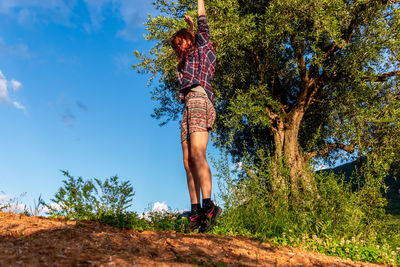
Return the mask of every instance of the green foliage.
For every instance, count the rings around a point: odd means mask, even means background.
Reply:
[[[188,225],[188,221],[187,217],[185,217],[181,216],[181,214],[174,212],[165,212],[149,211],[146,215],[148,221],[152,229],[161,230],[172,230],[178,232],[187,233],[189,232]]]
[[[98,179],[90,180],[85,180],[81,177],[75,178],[66,171],[62,171],[63,175],[68,178],[63,181],[63,185],[51,200],[53,204],[47,204],[39,197],[39,202],[48,208],[50,217],[64,217],[68,219],[81,220],[97,220],[102,223],[122,229],[135,229],[140,231],[147,230],[172,230],[182,232],[188,232],[188,223],[187,218],[180,216],[178,213],[168,212],[163,213],[151,211],[147,212],[146,219],[139,217],[137,213],[128,211],[131,204],[134,193],[133,188],[129,181],[122,181],[116,176],[106,179],[102,181]]]
[[[49,215],[52,217],[56,217],[63,216],[69,219],[97,219],[103,216],[123,214],[131,205],[130,203],[134,195],[133,188],[128,181],[122,182],[119,181],[117,176],[111,177],[102,182],[96,178],[94,184],[92,180],[85,180],[81,177],[75,178],[66,171],[62,171],[63,175],[67,177],[67,179],[63,181],[64,186],[60,187],[52,200],[51,198],[52,204],[47,204],[42,201],[45,206],[49,209]]]
[[[101,191],[101,195],[99,201],[101,204],[101,213],[114,213],[118,214],[123,212],[129,208],[133,204],[130,204],[134,195],[133,187],[131,186],[129,181],[120,182],[117,176],[109,178],[102,182],[98,179],[94,179]]]
[[[399,218],[386,215],[384,211],[385,200],[375,185],[370,185],[366,182],[356,189],[352,188],[352,182],[346,181],[344,176],[337,175],[332,172],[320,172],[315,175],[316,179],[317,189],[314,196],[304,193],[295,198],[289,195],[288,200],[277,194],[268,187],[268,183],[271,173],[268,167],[271,161],[265,158],[265,162],[259,163],[265,167],[255,166],[249,167],[248,163],[242,162],[240,169],[230,167],[228,159],[226,155],[220,161],[213,160],[218,172],[215,176],[219,179],[221,198],[224,204],[224,213],[213,231],[214,233],[235,235],[254,236],[264,240],[271,240],[280,245],[298,246],[328,254],[356,260],[375,262],[400,264],[400,239],[400,222]],[[280,172],[285,174],[285,169]]]
[[[213,86],[216,96],[217,119],[214,134],[215,144],[227,150],[233,162],[243,163],[240,169],[232,173],[228,161],[220,165],[220,182],[225,211],[214,232],[276,238],[282,243],[287,242],[284,233],[294,240],[305,238],[302,246],[333,254],[363,260],[390,263],[389,255],[399,247],[398,224],[387,225],[388,219],[384,211],[386,201],[381,194],[387,189],[383,179],[400,165],[400,110],[399,91],[400,12],[399,5],[386,0],[326,1],[273,0],[268,1],[215,0],[206,2],[207,16],[212,36],[212,42],[217,45],[217,68]],[[145,38],[155,44],[148,55],[135,51],[138,61],[133,67],[141,73],[150,73],[152,79],[159,77],[157,86],[152,91],[153,98],[158,104],[152,116],[165,122],[176,119],[182,110],[177,95],[178,85],[175,72],[176,59],[166,40],[177,30],[185,26],[183,13],[196,17],[193,0],[155,0],[154,4],[160,12],[156,17],[149,17],[146,23],[148,34]],[[339,160],[347,160],[365,158],[365,162],[354,174],[354,183],[347,183],[344,178],[328,173],[315,175],[316,192],[312,195],[300,191],[298,197],[293,197],[289,184],[295,175],[289,167],[311,160],[311,165],[321,162],[333,164]],[[298,153],[290,160],[288,148],[298,147]],[[279,150],[284,154],[281,163],[264,155],[280,157]],[[285,132],[290,130],[294,133],[289,139]],[[281,190],[272,190],[273,185]],[[341,244],[341,240],[352,241]],[[398,256],[393,260],[398,264]]]
[[[248,1],[236,0],[206,0],[207,17],[213,42],[217,47],[217,68],[213,86],[216,96],[217,119],[214,134],[216,144],[227,149],[234,160],[241,161],[245,151],[256,160],[258,149],[266,149],[273,155],[277,146],[278,127],[282,122],[285,129],[298,128],[298,145],[303,154],[326,151],[315,154],[317,159],[333,162],[349,154],[339,152],[344,145],[355,145],[354,158],[368,154],[375,155],[375,160],[387,165],[398,161],[400,142],[399,74],[400,62],[399,58],[400,44],[400,5],[384,0],[331,1],[297,0]],[[145,24],[148,32],[146,39],[154,44],[149,53],[135,51],[138,61],[133,67],[140,73],[151,74],[151,81],[158,77],[158,82],[152,91],[153,99],[157,104],[152,116],[165,122],[178,119],[182,107],[176,95],[179,87],[175,73],[176,57],[166,41],[175,31],[186,26],[183,17],[184,13],[196,17],[195,0],[153,0],[159,12],[157,16],[149,16]]]
[[[287,233],[289,234],[283,233],[281,237],[276,237],[271,240],[277,245],[292,246],[300,246],[307,249],[320,252],[329,255],[352,259],[358,261],[365,261],[369,262],[391,264],[394,266],[400,266],[400,248],[395,249],[391,248],[386,242],[383,246],[377,245],[375,246],[365,243],[365,241],[357,236],[348,239],[325,236],[320,238],[316,235],[304,235],[300,236],[291,232]]]
[[[136,213],[132,212],[124,212],[122,213],[114,213],[102,214],[98,217],[98,221],[104,224],[110,225],[121,229],[135,229],[139,231],[142,231],[151,229],[151,227],[147,221],[139,217]]]
[[[98,219],[100,222],[109,225],[122,229],[135,229],[140,231],[149,230],[173,231],[185,233],[189,233],[188,225],[188,221],[186,217],[182,217],[180,214],[172,212],[167,212],[163,213],[151,211],[146,213],[146,218],[140,218],[136,213],[128,212],[113,214],[109,214],[101,215]]]

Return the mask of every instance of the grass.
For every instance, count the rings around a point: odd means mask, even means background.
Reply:
[[[384,226],[381,230],[387,234],[387,238],[378,242],[383,245],[370,245],[364,241],[362,235],[345,238],[339,238],[332,236],[318,236],[314,234],[303,234],[299,237],[295,232],[290,230],[279,235],[272,236],[267,237],[264,233],[252,233],[246,229],[242,229],[242,231],[233,231],[228,227],[223,226],[227,217],[222,215],[218,224],[210,233],[234,236],[242,236],[251,237],[266,242],[271,242],[278,247],[283,246],[290,246],[303,248],[328,255],[344,258],[349,258],[353,260],[387,264],[394,266],[400,266],[400,214],[388,215],[382,223]],[[101,223],[124,229],[135,229],[140,231],[147,230],[172,230],[178,232],[188,233],[187,222],[187,218],[179,216],[179,213],[165,213],[149,212],[148,220],[143,219],[133,212],[123,212],[125,213],[103,216],[97,219]],[[194,264],[198,266],[203,266],[210,263],[199,262],[195,261]],[[224,266],[214,263],[214,266]],[[27,215],[33,215],[26,212],[23,213]]]
[[[377,242],[365,242],[363,233],[354,236],[345,238],[341,237],[325,235],[305,234],[300,235],[292,230],[271,236],[267,237],[264,233],[252,233],[246,229],[242,229],[242,231],[232,231],[232,229],[226,228],[222,225],[223,220],[213,229],[211,233],[235,236],[244,236],[258,239],[264,242],[271,242],[278,247],[285,246],[298,247],[331,256],[335,256],[343,258],[348,258],[357,261],[386,264],[393,266],[400,266],[400,214],[393,216],[388,216],[385,220],[381,222],[384,226],[382,230],[383,232],[382,236],[386,235],[386,239],[382,239]],[[376,245],[378,242],[381,245]]]
[[[358,212],[362,215],[361,211],[357,209],[357,202],[349,199],[356,196],[350,191],[343,190],[342,186],[329,177],[322,177],[323,185],[321,195],[325,201],[318,202],[308,210],[295,209],[294,213],[290,211],[277,212],[272,210],[262,198],[256,197],[252,198],[256,189],[250,191],[250,195],[239,195],[246,192],[238,191],[239,206],[229,204],[211,233],[224,235],[253,237],[265,242],[271,242],[277,246],[289,246],[300,247],[329,255],[361,261],[389,264],[395,266],[400,266],[400,213],[392,205],[388,211],[392,214],[379,216],[379,221],[371,221],[367,218],[354,216]],[[52,208],[51,213],[52,217],[65,216],[73,220],[87,219],[96,220],[102,223],[122,229],[153,230],[172,230],[177,232],[188,233],[188,222],[186,217],[174,212],[148,212],[145,220],[136,213],[126,210],[134,193],[131,184],[119,181],[117,177],[107,178],[105,182],[86,180],[80,178],[76,179],[64,171],[64,175],[68,178],[57,193],[55,199],[59,205],[61,210]],[[43,209],[44,201],[39,197],[33,208],[25,208],[22,213],[29,216],[37,215]],[[6,203],[0,203],[0,211],[12,207],[21,206],[21,197],[6,199]],[[207,264],[218,265],[217,263],[193,262],[199,266]],[[250,183],[242,188],[248,189],[259,184]],[[226,195],[225,201],[234,201],[231,195]],[[249,202],[244,205],[242,199],[254,199]],[[332,207],[340,207],[332,210],[338,214],[331,214]],[[368,226],[367,229],[358,226]],[[375,224],[369,226],[370,221]],[[236,189],[235,184],[230,184]],[[335,223],[339,226],[331,226]]]

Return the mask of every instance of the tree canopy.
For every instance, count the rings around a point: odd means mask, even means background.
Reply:
[[[367,156],[377,169],[385,172],[395,163],[399,166],[400,138],[400,91],[399,87],[400,67],[400,5],[394,1],[381,0],[214,0],[206,2],[207,16],[212,42],[216,45],[218,65],[213,85],[216,97],[217,120],[214,135],[216,144],[227,149],[235,161],[241,161],[244,151],[257,160],[257,151],[266,151],[277,160],[284,158],[291,170],[291,184],[298,184],[300,180],[311,182],[302,171],[312,161],[318,160],[333,162],[341,157],[354,157]],[[175,71],[177,60],[167,41],[175,31],[186,26],[183,17],[184,13],[196,17],[195,1],[185,0],[170,1],[166,0],[155,0],[153,4],[161,13],[156,17],[149,16],[146,24],[147,34],[146,39],[154,44],[150,53],[134,51],[139,61],[134,67],[141,73],[151,73],[151,80],[158,77],[158,82],[152,91],[152,97],[158,104],[154,110],[153,116],[165,123],[179,118],[182,107],[177,97],[179,88]]]

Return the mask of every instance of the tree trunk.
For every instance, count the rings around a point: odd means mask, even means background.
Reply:
[[[273,178],[271,182],[271,186],[274,193],[287,197],[287,184],[288,182],[282,170],[284,169],[284,153],[285,131],[284,122],[279,119],[275,121],[276,125],[272,129],[273,134],[274,138],[275,147],[275,151],[273,159],[273,163],[271,164],[272,168],[272,174]]]
[[[277,190],[287,188],[286,183],[289,183],[291,193],[294,197],[298,196],[299,192],[305,191],[312,194],[315,191],[313,173],[308,167],[306,162],[299,148],[298,137],[302,116],[301,114],[291,118],[290,122],[284,122],[281,120],[276,121],[276,124],[273,130],[275,144],[274,169],[273,171],[275,179],[272,185],[272,190]],[[288,170],[288,175],[283,173],[285,166]]]

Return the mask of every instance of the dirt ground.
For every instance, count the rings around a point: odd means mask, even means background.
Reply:
[[[248,238],[223,236],[207,234],[185,234],[168,231],[148,231],[140,232],[133,230],[121,230],[94,222],[77,222],[26,216],[0,212],[0,266],[135,266],[249,266],[380,266],[375,264],[355,262],[345,259],[323,255],[296,248],[277,248],[270,244],[257,241]]]

